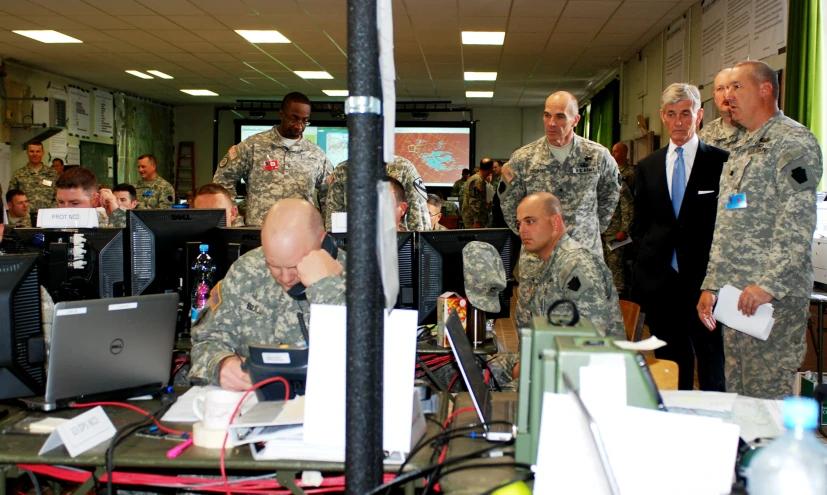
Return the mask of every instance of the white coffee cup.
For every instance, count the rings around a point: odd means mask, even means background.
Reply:
[[[242,396],[243,395],[236,392],[221,390],[211,390],[207,394],[197,396],[193,403],[193,411],[195,415],[202,423],[205,429],[225,430],[228,428],[231,416]]]

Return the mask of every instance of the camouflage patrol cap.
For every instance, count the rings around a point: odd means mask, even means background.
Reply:
[[[506,288],[506,278],[504,266],[497,250],[490,244],[484,242],[474,241],[467,244],[462,250],[465,293],[470,303],[475,307],[487,312],[500,312],[499,292]]]

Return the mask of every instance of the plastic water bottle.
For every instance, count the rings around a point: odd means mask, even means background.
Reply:
[[[827,446],[817,438],[814,432],[820,418],[819,404],[811,398],[803,397],[790,397],[784,400],[783,415],[787,432],[756,453],[749,466],[747,488],[749,495],[763,495],[767,494],[780,495],[790,494],[801,495],[821,495],[827,493]]]
[[[191,320],[193,325],[197,319],[199,312],[206,306],[213,283],[213,277],[216,270],[216,266],[208,253],[209,247],[207,244],[202,244],[198,247],[200,252],[192,267],[194,283],[191,298]]]

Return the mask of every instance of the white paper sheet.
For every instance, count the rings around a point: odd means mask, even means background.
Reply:
[[[636,342],[624,341],[626,340],[620,341],[621,340],[614,341],[614,345],[624,350],[645,351],[651,351],[666,346],[666,342],[659,339],[655,336],[651,336],[650,338]]]
[[[738,394],[717,392],[695,391],[660,390],[664,404],[668,409],[672,408],[695,409],[723,412],[732,412]]]
[[[216,390],[220,390],[220,387],[214,386],[194,386],[178,398],[176,402],[162,418],[162,421],[178,423],[196,423],[198,420],[193,411],[193,404],[197,396],[205,396],[209,391]],[[255,393],[251,393],[246,400],[241,410],[241,415],[250,410],[258,401]],[[244,392],[237,392],[238,400],[243,397]]]
[[[716,320],[732,328],[762,340],[766,341],[774,323],[772,304],[766,303],[759,306],[753,316],[749,317],[744,315],[736,308],[742,291],[730,285],[726,285],[719,291],[718,300],[713,315]]]

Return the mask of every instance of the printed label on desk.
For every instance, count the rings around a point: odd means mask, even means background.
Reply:
[[[60,309],[56,311],[56,316],[65,316],[70,315],[87,314],[87,307],[82,307],[79,308]]]
[[[262,359],[264,363],[269,364],[291,364],[290,354],[286,352],[263,352],[262,355]]]
[[[110,439],[115,435],[116,429],[102,408],[98,406],[79,415],[58,427],[52,432],[40,451],[39,456],[62,445],[73,458]]]
[[[138,307],[138,302],[133,302],[129,303],[112,304],[108,305],[108,311],[117,311],[121,310],[134,309]]]

